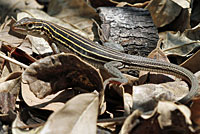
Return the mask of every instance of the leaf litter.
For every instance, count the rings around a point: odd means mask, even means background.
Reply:
[[[12,49],[1,50],[1,52],[11,57],[16,59],[19,53],[16,49],[19,49],[26,54],[18,59],[27,59],[20,61],[29,66],[24,68],[4,60],[2,60],[1,67],[0,92],[1,122],[10,126],[10,133],[17,134],[30,133],[34,134],[71,133],[86,133],[90,134],[99,133],[137,133],[144,134],[153,133],[157,134],[162,133],[198,133],[199,129],[199,96],[193,99],[191,105],[186,105],[174,103],[188,92],[188,87],[186,83],[172,76],[164,74],[140,72],[140,78],[135,78],[127,74],[123,74],[128,78],[129,82],[121,85],[109,84],[103,90],[103,83],[110,75],[105,73],[104,75],[97,69],[74,54],[57,54],[51,55],[52,51],[45,40],[28,36],[24,39],[9,34],[9,22],[7,21],[2,26],[0,34],[0,40],[1,46],[7,46]],[[188,1],[163,0],[159,2],[156,0],[152,0],[141,3],[118,3],[118,6],[142,5],[148,9],[152,16],[154,23],[164,36],[159,35],[162,40],[162,44],[151,53],[149,57],[168,62],[167,56],[182,57],[182,59],[187,59],[182,65],[194,73],[200,70],[198,65],[199,59],[199,28],[198,24],[195,28],[190,28],[188,15],[190,9]],[[50,16],[41,10],[35,9],[27,9],[17,14],[18,18],[29,16],[52,21],[70,29],[88,38],[93,39],[91,17],[98,17],[94,7],[90,6],[84,1],[80,1],[79,5],[68,0],[64,2],[72,2],[66,9],[64,3],[59,3],[62,8],[57,8],[54,13],[55,4],[47,9],[55,16]],[[73,6],[81,7],[83,3],[85,8],[86,17],[81,16],[81,11],[77,8],[73,10]],[[26,110],[27,122],[22,115]],[[186,15],[186,21],[183,21],[182,15]],[[37,110],[41,110],[38,115],[34,114]],[[45,110],[52,111],[45,115]],[[28,119],[34,120],[34,122],[27,121]],[[110,1],[114,6],[116,2]],[[69,17],[74,19],[68,21]],[[181,26],[179,22],[184,22]],[[92,4],[96,3],[93,0]],[[170,14],[175,11],[175,14]],[[5,129],[3,131],[9,131]]]

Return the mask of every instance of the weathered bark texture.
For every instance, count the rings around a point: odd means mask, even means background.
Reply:
[[[101,25],[103,33],[105,36],[107,41],[112,42],[114,42],[122,45],[123,46],[126,53],[135,55],[146,56],[155,48],[158,40],[158,35],[157,30],[148,11],[143,9],[128,7],[100,7],[102,8],[98,8],[100,17],[102,22],[102,25]]]

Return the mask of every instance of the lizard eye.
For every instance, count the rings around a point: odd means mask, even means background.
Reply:
[[[34,28],[33,27],[33,24],[29,23],[28,25],[27,23],[27,27],[30,29]]]

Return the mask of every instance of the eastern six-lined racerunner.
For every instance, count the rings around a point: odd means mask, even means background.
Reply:
[[[124,69],[122,68],[140,70],[156,72],[170,74],[176,76],[185,80],[191,84],[191,88],[188,94],[178,101],[182,103],[186,103],[192,99],[197,93],[198,89],[198,82],[196,78],[193,73],[186,69],[177,65],[160,61],[153,59],[137,56],[122,53],[111,48],[102,46],[97,44],[63,27],[57,25],[50,22],[38,19],[32,18],[28,18],[26,17],[17,22],[13,24],[12,29],[17,32],[23,34],[28,34],[39,37],[43,37],[45,39],[50,42],[54,42],[59,45],[66,47],[72,52],[76,54],[86,61],[99,68],[104,68],[114,76],[119,78],[118,80],[121,82],[125,82],[127,81],[123,76],[119,70]]]

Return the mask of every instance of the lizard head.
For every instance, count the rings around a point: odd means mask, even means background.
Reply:
[[[41,38],[43,26],[43,21],[41,20],[37,20],[39,19],[25,17],[25,18],[22,19],[13,24],[11,27],[12,30],[18,33],[26,35],[27,34],[29,34],[35,36],[40,36]]]

